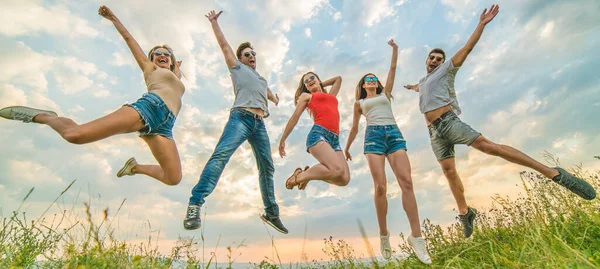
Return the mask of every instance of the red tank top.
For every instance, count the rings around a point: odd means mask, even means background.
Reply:
[[[313,93],[310,101],[307,107],[311,112],[314,119],[314,123],[323,127],[339,135],[339,126],[340,118],[338,108],[338,101],[336,96],[329,94],[320,92]]]

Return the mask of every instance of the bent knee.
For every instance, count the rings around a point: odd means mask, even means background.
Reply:
[[[453,175],[457,173],[457,171],[455,167],[442,167],[442,172],[443,170],[444,175],[448,176],[449,175]]]
[[[179,184],[181,182],[182,178],[182,174],[179,172],[180,173],[175,173],[167,176],[165,180],[165,183],[170,186],[174,186]]]
[[[84,144],[88,142],[85,140],[84,134],[76,129],[65,132],[63,135],[62,135],[64,139],[70,143],[75,144]]]
[[[342,173],[340,174],[336,174],[336,176],[334,177],[336,185],[340,186],[344,186],[348,185],[350,180],[350,176],[349,173],[345,173],[342,169]]]

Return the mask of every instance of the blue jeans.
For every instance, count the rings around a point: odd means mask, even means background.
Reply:
[[[364,146],[364,154],[371,154],[384,155],[386,156],[396,151],[401,150],[407,150],[406,142],[401,132],[396,124],[392,125],[371,125],[367,126],[365,133]]]
[[[342,151],[339,141],[339,136],[335,133],[319,125],[315,124],[311,129],[307,137],[306,146],[306,151],[310,153],[308,149],[322,141],[324,141],[330,145],[334,151]]]
[[[140,130],[138,132],[140,136],[144,136],[159,135],[171,139],[173,139],[172,131],[176,118],[172,112],[169,109],[166,104],[156,93],[148,92],[135,102],[131,104],[125,104],[136,110],[144,123],[144,127]]]
[[[263,120],[259,118],[253,113],[241,108],[235,108],[230,111],[230,116],[218,143],[213,153],[205,166],[198,182],[192,190],[192,195],[189,200],[189,204],[201,206],[205,203],[205,198],[214,190],[223,171],[231,156],[246,139],[251,146],[256,160],[259,172],[259,182],[261,194],[266,214],[273,216],[279,216],[279,209],[275,199],[274,190],[274,166],[271,154],[271,150],[269,138]]]

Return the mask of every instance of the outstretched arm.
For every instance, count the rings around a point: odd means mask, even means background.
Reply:
[[[302,113],[306,109],[309,99],[310,101],[311,95],[309,94],[302,94],[299,98],[299,100],[295,110],[286,125],[279,144],[279,153],[282,158],[286,156],[285,147],[285,142],[287,138],[296,125]]]
[[[405,88],[409,90],[414,90],[415,92],[419,92],[419,85],[417,84],[407,84],[409,85],[404,85],[404,89]]]
[[[322,86],[325,87],[331,86],[331,89],[329,93],[335,96],[337,96],[341,86],[342,78],[339,76],[335,76],[337,77],[334,77],[322,82]]]
[[[224,35],[219,26],[217,19],[221,15],[223,10],[216,14],[214,10],[209,12],[206,16],[209,20],[211,24],[214,33],[220,47],[223,53],[226,63],[229,68],[232,68],[236,66],[236,57],[231,47],[226,40]]]
[[[267,86],[267,96],[268,100],[272,101],[276,106],[277,106],[279,102],[279,98],[277,94],[273,94],[271,90]]]
[[[111,21],[123,38],[131,51],[136,61],[143,72],[148,72],[153,70],[157,67],[150,61],[143,51],[138,43],[123,25],[112,11],[106,6],[103,5],[99,7],[98,14]]]
[[[395,78],[397,62],[398,54],[398,47],[396,43],[392,39],[388,41],[388,44],[393,48],[391,64],[390,68],[384,89],[384,91],[389,100],[390,96],[391,98],[391,94],[393,87]]]
[[[358,131],[358,127],[360,119],[361,114],[362,114],[359,101],[357,100],[354,104],[353,121],[352,125],[346,145],[344,152],[346,157],[346,160],[352,160],[352,156],[349,152],[349,150],[356,136]]]
[[[481,36],[486,25],[491,21],[492,21],[499,11],[499,5],[492,5],[488,13],[486,8],[480,16],[480,20],[478,25],[473,33],[470,37],[465,46],[458,51],[452,58],[452,64],[456,67],[460,67],[464,62],[469,54],[474,48]]]

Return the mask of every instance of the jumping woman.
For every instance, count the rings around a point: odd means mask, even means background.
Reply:
[[[136,61],[143,73],[148,92],[134,103],[123,106],[110,114],[87,123],[81,125],[68,118],[58,116],[55,112],[20,106],[7,107],[0,110],[0,116],[9,119],[48,125],[58,133],[67,141],[74,144],[84,144],[94,142],[114,135],[134,132],[138,131],[140,136],[148,145],[159,165],[140,165],[132,156],[117,173],[118,178],[126,175],[143,174],[154,178],[168,185],[177,185],[181,180],[182,175],[179,154],[172,133],[173,126],[181,107],[181,98],[184,92],[184,84],[180,81],[181,73],[178,66],[182,63],[176,61],[172,50],[166,45],[156,46],[150,50],[147,56],[136,41],[111,10],[105,6],[101,6],[98,11],[100,15],[112,22],[128,45]]]
[[[410,163],[406,151],[406,142],[396,123],[391,107],[392,93],[395,78],[398,53],[398,47],[392,39],[387,43],[393,48],[392,59],[385,86],[382,85],[377,76],[371,73],[364,75],[360,80],[356,88],[356,101],[354,105],[353,122],[345,150],[346,160],[353,160],[349,150],[351,145],[357,134],[361,114],[365,116],[367,123],[364,141],[364,152],[373,178],[375,190],[374,199],[380,231],[380,245],[382,256],[387,259],[391,258],[392,251],[389,240],[390,234],[387,228],[387,219],[388,204],[386,193],[387,182],[385,171],[385,160],[387,159],[395,175],[402,192],[402,204],[410,223],[411,233],[408,238],[408,242],[413,248],[419,259],[426,264],[431,264],[431,260],[427,252],[421,233],[417,204],[413,188]]]
[[[279,146],[279,153],[281,157],[285,157],[285,141],[297,123],[302,114],[307,108],[314,121],[314,125],[308,135],[306,143],[307,151],[316,158],[319,164],[303,169],[298,167],[286,181],[286,188],[291,190],[296,185],[300,191],[304,189],[310,180],[321,180],[334,185],[341,186],[348,185],[350,178],[349,168],[341,149],[339,141],[339,126],[340,118],[338,108],[338,101],[336,97],[340,89],[342,80],[339,76],[322,82],[316,73],[308,72],[302,76],[294,98],[296,108],[285,128]],[[328,86],[332,86],[329,92],[324,89]]]

